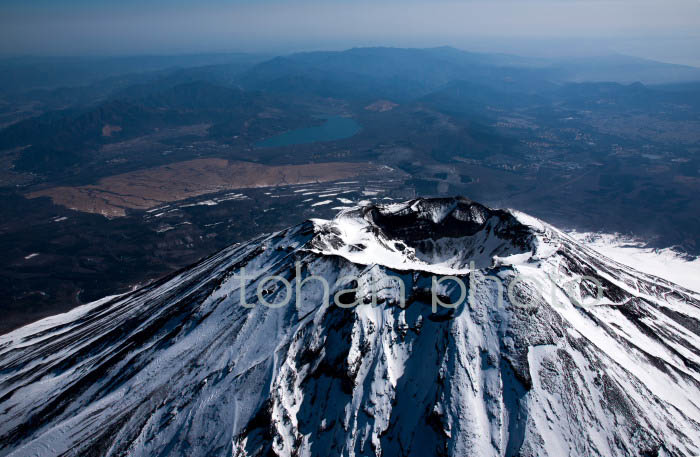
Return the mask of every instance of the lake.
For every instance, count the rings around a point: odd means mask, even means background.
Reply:
[[[322,125],[313,127],[298,129],[286,132],[266,139],[256,143],[256,147],[277,147],[338,140],[350,137],[358,133],[361,129],[361,125],[351,118],[335,116],[327,118]]]

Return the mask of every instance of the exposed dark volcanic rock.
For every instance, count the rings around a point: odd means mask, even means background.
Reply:
[[[496,233],[504,233],[513,230],[511,239],[517,239],[516,233],[525,238],[531,237],[530,231],[511,214],[502,210],[493,210],[463,197],[441,198],[417,200],[397,209],[393,206],[384,207],[380,206],[366,206],[357,211],[392,238],[399,239],[410,243],[427,239],[452,238],[458,238],[473,235],[485,229],[486,222],[492,217],[498,218],[499,222],[494,229]]]
[[[0,336],[0,456],[105,455],[212,455],[477,456],[686,456],[700,454],[700,297],[694,292],[611,261],[542,222],[521,213],[492,209],[463,198],[414,200],[406,203],[346,210],[331,221],[316,220],[224,250],[141,290],[96,302]],[[452,280],[432,285],[442,274],[461,278],[467,286],[464,291]],[[358,300],[359,306],[344,309],[332,302],[337,291],[344,306]],[[326,306],[320,277],[328,282],[331,303]],[[263,279],[271,274],[287,279],[293,287]],[[256,296],[257,289],[269,304],[289,303],[276,308],[265,306]],[[433,308],[431,290],[446,306]],[[240,273],[249,277],[243,291]],[[295,280],[309,279],[297,290]]]

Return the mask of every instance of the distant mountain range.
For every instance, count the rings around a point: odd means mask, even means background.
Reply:
[[[693,117],[700,106],[700,91],[695,84],[668,85],[657,88],[638,83],[700,81],[700,69],[620,56],[593,59],[547,60],[495,54],[480,54],[444,47],[429,49],[359,48],[340,52],[315,52],[294,54],[262,61],[260,57],[243,55],[171,59],[161,58],[149,63],[141,72],[107,79],[85,87],[13,94],[10,98],[25,98],[27,103],[37,97],[48,111],[39,116],[20,121],[0,131],[0,150],[23,148],[16,166],[17,170],[45,174],[60,174],[68,168],[90,159],[101,145],[133,138],[159,128],[200,123],[211,124],[210,134],[217,139],[241,135],[245,122],[257,118],[253,131],[263,136],[297,125],[312,123],[307,105],[328,97],[341,99],[360,107],[382,98],[403,102],[422,102],[445,112],[471,116],[477,119],[489,116],[488,107],[509,110],[541,104],[586,109],[618,110],[627,113],[630,109],[661,110],[666,103],[691,105]],[[144,72],[154,65],[192,65],[213,61],[225,61],[204,66]],[[268,109],[278,110],[273,119],[260,118],[259,113]],[[57,65],[62,61],[28,60],[34,65]],[[102,135],[104,126],[118,126],[113,135]],[[141,60],[131,59],[124,69],[134,69]],[[113,62],[108,60],[87,60],[98,66]],[[24,60],[4,62],[14,69]],[[27,87],[38,84],[28,77]],[[71,63],[80,67],[86,62],[79,60]],[[605,97],[607,103],[600,105],[600,97]],[[50,110],[59,105],[62,110]]]
[[[242,73],[272,76],[282,68],[284,74],[295,72],[310,74],[316,72],[327,73],[368,74],[381,79],[393,74],[405,77],[405,72],[415,73],[415,79],[440,80],[440,73],[448,79],[456,79],[448,75],[470,69],[475,72],[490,67],[528,68],[549,74],[558,81],[578,82],[591,81],[612,81],[627,83],[639,81],[646,84],[671,83],[700,80],[700,69],[623,55],[612,55],[593,57],[545,59],[502,54],[476,53],[445,46],[436,48],[412,49],[378,47],[374,48],[355,48],[344,51],[328,52],[305,52],[276,57],[242,53],[159,56],[107,57],[21,57],[0,59],[0,94],[11,94],[33,90],[49,90],[61,87],[88,86],[99,82],[103,84],[165,76],[184,79],[215,79],[229,82]]]

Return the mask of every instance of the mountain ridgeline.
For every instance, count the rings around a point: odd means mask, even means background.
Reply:
[[[349,208],[330,220],[316,219],[226,249],[137,291],[104,299],[27,326],[0,337],[0,456],[54,455],[321,456],[333,455],[416,456],[687,456],[700,454],[700,294],[604,258],[550,225],[517,211],[492,209],[464,198],[442,198]],[[345,306],[326,301],[325,280],[330,298],[339,293]]]

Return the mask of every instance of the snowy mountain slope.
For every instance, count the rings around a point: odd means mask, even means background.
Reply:
[[[637,270],[658,276],[697,292],[700,292],[700,257],[692,257],[676,251],[672,248],[665,248],[661,249],[648,247],[643,241],[618,234],[586,232],[569,232],[568,234],[576,240],[612,259],[625,265],[631,266]]]
[[[520,213],[491,209],[462,198],[422,200],[345,211],[330,221],[316,220],[230,248],[133,293],[96,302],[0,336],[0,456],[82,455],[237,455],[338,455],[561,456],[700,455],[700,294],[609,260],[545,223]],[[459,276],[468,286],[466,302],[456,281],[431,282],[442,275]],[[324,289],[319,277],[328,281],[330,298],[339,292],[339,303],[324,304]],[[288,304],[275,308],[264,306],[256,296],[258,284],[264,301]],[[290,288],[264,277],[276,274],[291,282]],[[432,312],[432,289],[444,304]],[[297,289],[296,276],[307,281]],[[596,298],[595,280],[603,292]]]

